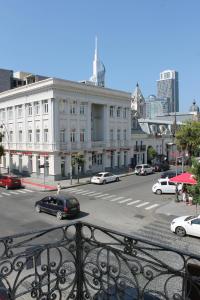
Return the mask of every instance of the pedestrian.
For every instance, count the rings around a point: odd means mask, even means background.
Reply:
[[[185,184],[183,184],[182,191],[182,197],[183,203],[184,201],[187,205],[188,201],[188,197],[187,188]]]
[[[193,205],[193,196],[190,194],[188,198],[189,202],[188,201],[188,205],[191,205],[189,206]]]
[[[61,190],[61,184],[59,182],[57,185],[57,195],[59,195]]]

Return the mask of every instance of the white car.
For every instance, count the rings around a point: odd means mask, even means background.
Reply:
[[[91,183],[101,184],[105,184],[109,182],[114,182],[114,181],[118,182],[119,181],[119,177],[109,172],[101,172],[97,174],[91,178]]]
[[[169,193],[170,194],[175,194],[176,192],[176,183],[172,182],[170,182],[168,178],[164,178],[166,179],[158,179],[158,182],[153,185],[152,188],[152,192],[160,195],[164,193],[165,194]],[[182,184],[179,184],[178,187],[178,192],[180,193],[182,188]]]
[[[143,175],[152,174],[154,170],[152,169],[154,168],[147,164],[138,164],[140,165],[136,165],[135,170],[135,174],[139,175]]]
[[[198,237],[200,237],[200,216],[184,216],[176,218],[171,222],[171,231],[182,237],[186,235],[190,235]]]

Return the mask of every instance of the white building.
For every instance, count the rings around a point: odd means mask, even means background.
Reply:
[[[84,158],[84,163],[81,167],[81,173],[93,172],[126,167],[130,161],[131,131],[130,102],[131,94],[126,92],[104,88],[93,85],[52,78],[49,78],[44,80],[5,91],[0,94],[0,123],[4,136],[3,141],[3,145],[5,149],[5,155],[2,159],[1,163],[1,167],[8,168],[12,171],[23,173],[27,173],[31,176],[44,176],[44,170],[46,176],[56,179],[64,178],[69,176],[71,171],[77,174],[77,165],[72,171],[71,162],[72,157],[78,153],[82,154]],[[46,168],[39,168],[45,164]]]

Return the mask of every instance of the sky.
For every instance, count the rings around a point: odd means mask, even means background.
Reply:
[[[129,92],[133,92],[138,81],[144,97],[157,93],[156,82],[159,78],[160,72],[170,69],[178,71],[179,75],[179,103],[181,112],[187,112],[194,99],[200,107],[200,79],[199,75],[200,63],[200,0],[194,0],[66,0],[36,0],[32,1],[22,0],[0,0],[0,68],[26,72],[75,81],[86,80],[92,76],[92,64],[94,56],[95,36],[98,36],[98,46],[99,56],[106,68],[105,86],[109,88]]]

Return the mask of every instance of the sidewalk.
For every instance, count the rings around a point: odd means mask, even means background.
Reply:
[[[91,183],[90,182],[90,177],[80,178],[78,184],[78,179],[72,179],[72,183],[70,179],[69,179],[54,181],[45,180],[41,178],[35,178],[25,177],[20,180],[22,180],[22,184],[27,188],[31,188],[32,189],[41,191],[45,191],[50,190],[48,191],[53,191],[57,190],[57,187],[58,181],[61,185],[62,189],[66,189],[71,187],[83,185]],[[119,177],[123,177],[132,175],[135,173],[133,172],[127,172],[129,173],[118,174]]]

